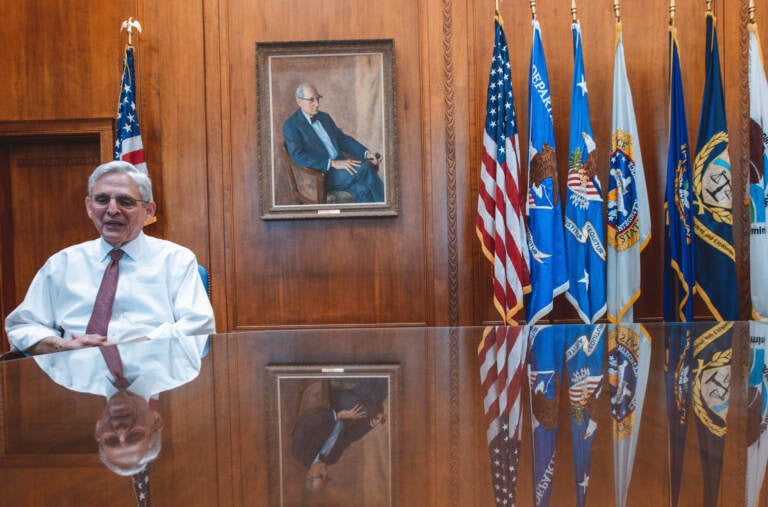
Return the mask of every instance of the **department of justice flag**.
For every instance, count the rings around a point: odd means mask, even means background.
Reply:
[[[527,203],[528,225],[528,243],[531,271],[531,293],[526,303],[527,322],[532,325],[551,311],[554,297],[568,290],[569,283],[566,266],[562,214],[558,199],[557,166],[551,96],[539,21],[533,19],[533,37],[529,73],[528,197]]]
[[[598,174],[597,153],[590,120],[587,82],[583,59],[580,22],[576,21],[572,24],[574,54],[574,69],[572,87],[569,151],[569,163],[567,179],[567,194],[565,206],[565,245],[569,284],[566,297],[571,303],[584,323],[595,323],[606,312],[606,263],[605,236],[602,212],[603,199]]]
[[[607,317],[610,322],[633,322],[633,306],[641,291],[641,268],[640,255],[651,239],[651,219],[642,158],[632,96],[625,64],[621,23],[617,23],[617,38],[614,65],[612,111],[612,126],[609,189],[607,196],[608,221],[607,234]]]
[[[692,204],[692,179],[689,156],[689,143],[679,55],[675,28],[670,26],[670,115],[669,142],[665,199],[665,235],[664,318],[665,322],[692,321],[693,315],[692,293],[695,284],[693,215]]]
[[[728,151],[729,142],[722,85],[716,27],[713,12],[706,12],[706,74],[695,158],[693,167],[695,252],[696,293],[701,297],[715,319],[732,321],[739,319],[739,309],[732,227],[732,175]]]
[[[147,168],[139,126],[135,98],[136,88],[134,68],[133,46],[128,46],[125,50],[122,73],[121,88],[117,112],[116,139],[114,150],[114,160],[126,160],[147,174]]]
[[[768,82],[766,78],[756,23],[749,23],[749,54],[750,140],[750,158],[749,191],[751,231],[750,240],[750,279],[752,310],[752,319],[759,320],[768,319],[768,265],[765,261],[768,256],[768,220],[766,216],[766,204],[768,204],[768,188],[765,183],[765,170],[768,165]]]
[[[530,347],[528,367],[528,375],[530,395],[533,448],[533,488],[534,506],[539,507],[548,507],[550,502],[555,464],[559,398],[563,375],[563,365],[565,340],[562,328],[550,326],[533,326],[530,331],[529,338]]]
[[[478,358],[483,398],[483,405],[487,429],[487,440],[490,459],[494,497],[498,507],[513,507],[515,503],[523,420],[522,399],[522,390],[525,380],[525,363],[528,347],[528,327],[499,326],[485,329],[482,340],[478,348]]]
[[[495,20],[495,40],[487,93],[486,111],[476,225],[476,231],[484,254],[493,265],[493,302],[504,323],[515,324],[515,316],[523,306],[523,294],[530,292],[529,260],[523,213],[523,193],[520,187],[520,172],[518,132],[511,79],[507,41],[498,16]]]

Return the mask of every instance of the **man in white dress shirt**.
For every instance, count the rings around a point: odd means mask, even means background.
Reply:
[[[207,334],[216,332],[213,311],[199,275],[195,255],[188,249],[172,242],[151,237],[143,233],[143,225],[154,216],[156,209],[149,176],[128,162],[112,161],[97,167],[89,178],[85,203],[86,211],[100,234],[100,238],[66,248],[50,257],[34,278],[23,301],[7,318],[5,324],[9,340],[14,349],[31,354],[40,354],[140,339]],[[119,262],[119,275],[107,335],[85,334],[99,287],[114,248],[125,252]]]
[[[190,336],[159,339],[117,346],[121,372],[128,386],[118,387],[119,383],[99,348],[93,347],[71,352],[41,355],[34,358],[40,367],[54,382],[70,390],[104,396],[107,401],[104,409],[96,421],[94,433],[102,462],[111,470],[120,475],[132,475],[138,473],[157,457],[161,449],[161,431],[163,427],[163,419],[154,406],[158,394],[178,387],[189,382],[198,376],[209,336]]]

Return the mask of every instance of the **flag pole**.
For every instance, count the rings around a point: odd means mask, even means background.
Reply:
[[[614,0],[613,7],[613,8],[615,15],[616,22],[619,23],[621,22],[620,15],[620,4],[619,0]]]
[[[755,4],[754,0],[750,0],[749,3],[749,7],[748,11],[749,15],[749,22],[753,24],[756,23],[755,16]]]
[[[537,19],[536,8],[536,1],[534,0],[529,0],[529,3],[532,15],[532,19],[535,20]]]
[[[500,4],[501,0],[496,0],[495,5],[495,18],[498,20],[499,24],[503,26],[503,20],[500,11]]]
[[[713,9],[712,6],[713,0],[706,0],[707,7],[706,9],[707,13],[711,13]]]
[[[577,13],[576,2],[575,0],[571,0],[571,8],[572,22],[576,23],[577,19]]]
[[[140,34],[142,32],[142,28],[140,22],[132,17],[130,17],[122,22],[120,32],[126,30],[128,34],[128,46],[132,46],[132,41],[133,31],[134,27]]]
[[[674,25],[674,19],[676,7],[675,2],[675,0],[670,0],[669,11],[669,23],[672,28]]]

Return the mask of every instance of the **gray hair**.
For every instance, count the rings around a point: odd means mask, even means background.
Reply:
[[[132,164],[128,162],[120,160],[115,160],[100,165],[94,169],[88,180],[88,195],[92,195],[93,188],[98,179],[107,174],[117,172],[127,175],[137,184],[142,200],[148,202],[153,201],[152,185],[151,180],[147,174]]]
[[[300,99],[306,98],[304,96],[304,89],[308,87],[310,87],[316,91],[317,91],[317,88],[312,84],[308,82],[301,82],[296,89],[295,94],[295,98]]]
[[[157,458],[162,448],[162,429],[152,431],[146,453],[135,466],[123,467],[109,461],[104,453],[101,442],[99,442],[99,456],[103,464],[114,473],[121,476],[130,476],[141,472],[153,461]]]

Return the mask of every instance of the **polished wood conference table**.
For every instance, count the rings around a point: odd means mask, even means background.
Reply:
[[[90,349],[0,362],[0,506],[136,505],[140,498],[158,506],[455,506],[768,505],[762,479],[768,454],[768,368],[764,363],[768,324],[699,322],[691,324],[567,325],[516,327],[306,329],[242,332],[121,344],[118,348],[128,387],[119,390],[100,350]]]

